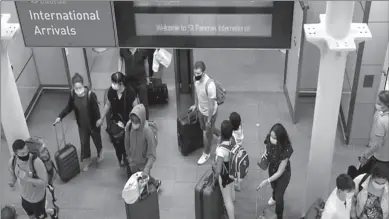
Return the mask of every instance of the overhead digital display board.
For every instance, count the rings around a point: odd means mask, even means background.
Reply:
[[[270,37],[272,28],[272,16],[269,14],[244,14],[240,15],[236,14],[220,14],[218,15],[208,14],[135,14],[135,28],[137,36],[187,36],[263,36]]]
[[[114,1],[114,6],[118,41],[119,47],[162,47],[185,48],[273,48],[282,49],[290,48],[293,17],[293,2],[264,2],[246,1],[236,1],[216,4],[215,2],[205,1],[188,2],[168,1],[145,2],[139,1],[132,2],[124,1]]]
[[[114,25],[111,3],[101,1],[97,2],[85,1],[16,1],[15,3],[24,39],[25,46],[30,47],[113,47],[117,46]]]

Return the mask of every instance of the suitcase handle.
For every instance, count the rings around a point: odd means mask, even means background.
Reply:
[[[56,138],[57,143],[57,147],[59,151],[60,149],[60,144],[58,136],[57,127],[56,129],[56,124],[53,124],[53,126]],[[64,145],[68,144],[66,142],[66,138],[64,129],[62,121],[60,121],[62,133],[64,144]]]

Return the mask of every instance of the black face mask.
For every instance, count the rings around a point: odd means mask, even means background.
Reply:
[[[201,79],[203,75],[198,75],[200,76],[195,76],[195,80],[197,81],[201,80]]]
[[[28,161],[29,159],[29,154],[25,155],[27,156],[17,156],[18,158],[19,159],[23,161]]]

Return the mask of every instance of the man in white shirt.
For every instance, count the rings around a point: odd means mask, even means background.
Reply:
[[[205,72],[206,68],[205,64],[201,61],[197,61],[194,66],[195,92],[195,105],[191,106],[189,111],[198,110],[198,117],[200,124],[202,130],[206,140],[204,145],[204,152],[198,161],[199,165],[203,164],[209,160],[212,141],[214,133],[218,138],[220,135],[220,130],[215,128],[215,122],[217,117],[218,105],[216,101],[216,86],[214,82]]]
[[[352,204],[352,200],[354,193],[355,188],[355,184],[353,180],[349,175],[345,174],[340,174],[336,180],[336,187],[332,193],[331,193],[326,202],[324,210],[321,217],[323,219],[349,219],[350,217],[351,208]]]
[[[389,167],[389,91],[381,91],[378,95],[378,99],[376,105],[376,111],[374,115],[374,120],[371,131],[369,143],[369,147],[361,156],[360,162],[364,164],[360,170],[359,174],[370,172],[375,163],[382,163]]]

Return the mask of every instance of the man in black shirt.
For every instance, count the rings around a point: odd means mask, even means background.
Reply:
[[[146,119],[148,119],[149,115],[147,91],[147,85],[149,82],[149,70],[148,55],[147,51],[135,48],[120,48],[120,57],[119,62],[120,70],[122,71],[124,65],[125,70],[125,74],[129,83],[134,89],[138,97],[140,102],[145,106],[146,110]]]

